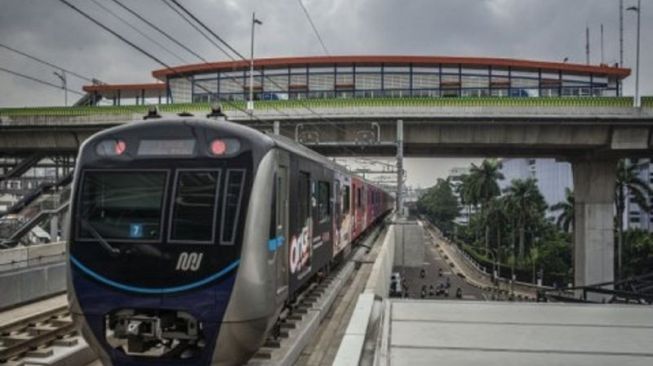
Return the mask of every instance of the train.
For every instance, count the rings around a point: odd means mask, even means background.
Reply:
[[[350,253],[356,240],[393,209],[394,199],[389,193],[293,140],[226,121],[190,117],[131,122],[99,132],[88,139],[80,147],[73,180],[67,237],[68,255],[68,294],[73,320],[104,365],[237,365],[245,363],[269,336],[280,316],[307,286],[320,278]]]

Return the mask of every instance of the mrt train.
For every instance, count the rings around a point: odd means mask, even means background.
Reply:
[[[233,365],[245,363],[266,339],[281,313],[304,288],[349,253],[354,241],[392,209],[394,200],[387,192],[354,175],[322,156],[290,140],[229,122],[191,118],[136,122],[105,130],[89,138],[80,149],[73,185],[68,240],[68,294],[74,320],[105,365]]]

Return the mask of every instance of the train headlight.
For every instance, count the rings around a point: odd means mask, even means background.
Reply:
[[[226,138],[222,139],[217,139],[213,140],[210,144],[210,153],[214,156],[219,157],[226,156],[230,156],[236,154],[240,149],[241,145],[239,140],[232,138]]]
[[[126,143],[122,140],[117,139],[113,140],[105,140],[99,143],[96,147],[96,153],[101,156],[118,156],[122,155],[126,151],[127,147]]]

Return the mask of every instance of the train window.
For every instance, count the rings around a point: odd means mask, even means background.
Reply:
[[[105,239],[124,240],[160,240],[161,214],[167,180],[167,171],[84,171],[79,216],[84,219],[80,222],[78,234],[80,238],[90,239],[99,236]]]
[[[300,171],[299,174],[299,205],[299,227],[303,227],[310,216],[310,206],[311,202],[310,185],[310,177],[308,173]]]
[[[348,186],[344,186],[343,201],[343,213],[347,214],[350,210],[350,204],[351,206],[350,197],[350,187]]]
[[[330,183],[323,181],[319,181],[318,186],[318,219],[320,223],[328,221],[330,217]]]
[[[357,190],[357,207],[360,208],[362,207],[362,197],[361,199],[362,193],[362,188],[358,187]]]
[[[245,171],[241,169],[228,169],[224,197],[225,202],[223,207],[221,235],[221,244],[233,245],[240,212],[241,201],[242,201],[243,186],[245,179]]]
[[[216,170],[179,170],[177,174],[171,219],[170,236],[170,241],[201,242],[208,243],[214,241],[215,221],[220,171]]]

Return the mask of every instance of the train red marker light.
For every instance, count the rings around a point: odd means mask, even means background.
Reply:
[[[212,154],[217,156],[222,155],[227,151],[227,144],[222,140],[217,139],[219,140],[214,140],[211,144],[211,152]]]
[[[114,151],[116,155],[121,155],[125,152],[127,147],[125,142],[121,140],[117,140],[114,147]]]

